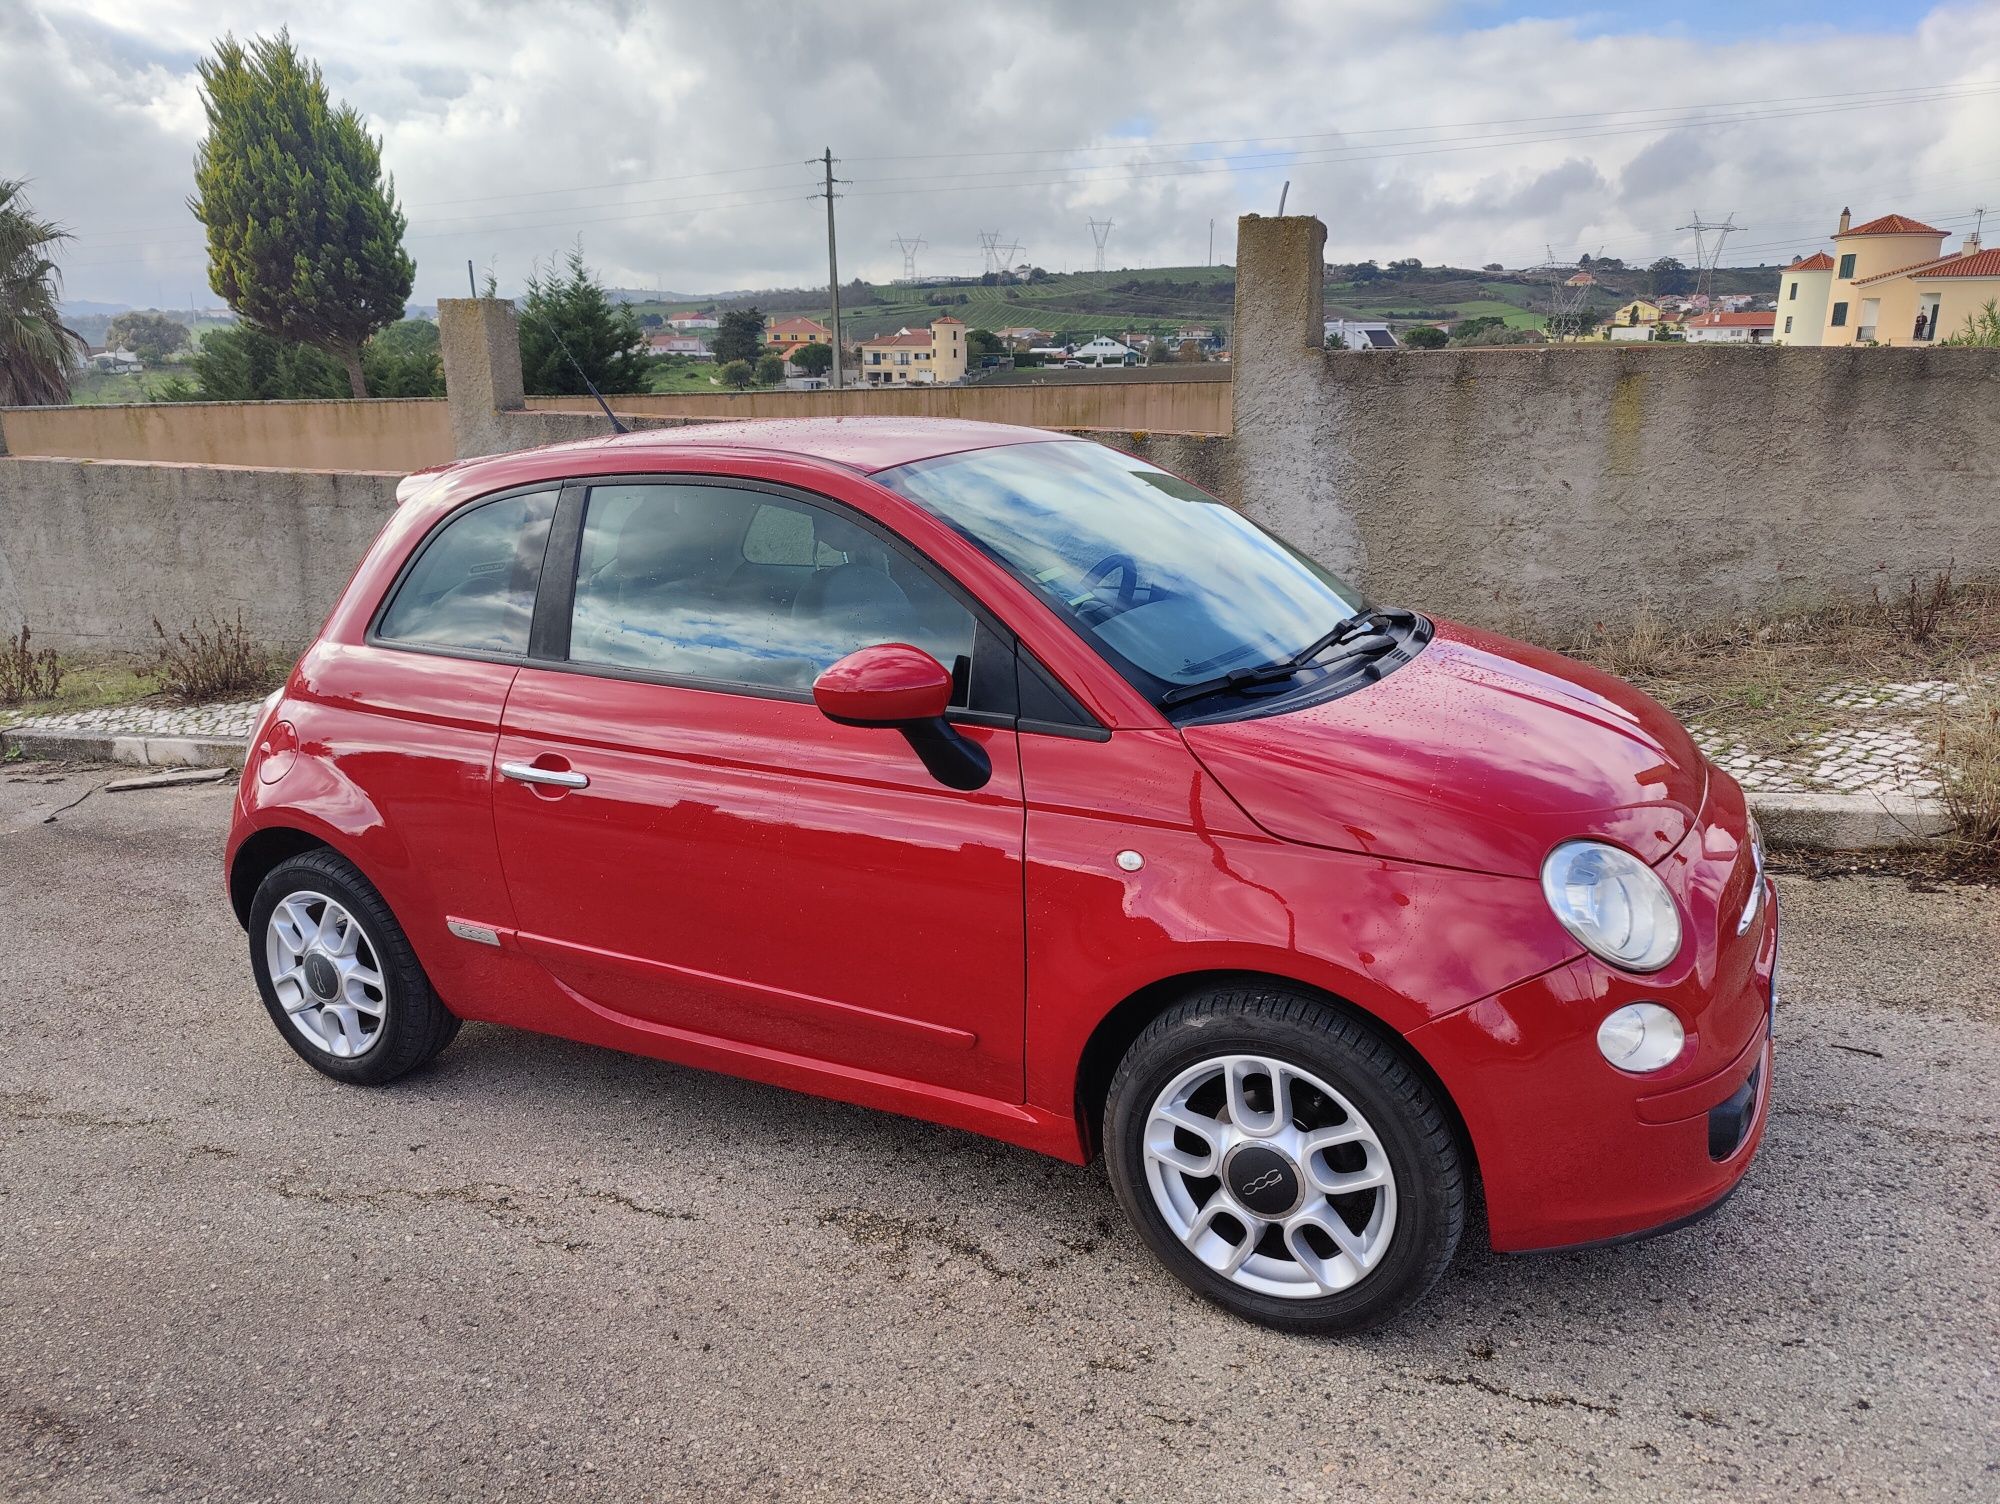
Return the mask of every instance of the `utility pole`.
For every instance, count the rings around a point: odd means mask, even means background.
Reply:
[[[1207,264],[1211,269],[1214,264],[1213,256],[1214,220],[1211,216],[1208,225],[1208,255]]]
[[[832,388],[837,391],[844,388],[834,205],[834,187],[836,180],[831,172],[835,161],[828,146],[820,162],[824,169],[824,195],[826,202],[829,267],[829,291],[833,358],[831,368]]]

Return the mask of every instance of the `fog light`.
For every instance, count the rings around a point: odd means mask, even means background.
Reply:
[[[1597,1031],[1597,1044],[1606,1061],[1621,1070],[1637,1073],[1655,1072],[1673,1062],[1681,1052],[1685,1037],[1681,1022],[1671,1010],[1651,1002],[1624,1005],[1607,1015]]]

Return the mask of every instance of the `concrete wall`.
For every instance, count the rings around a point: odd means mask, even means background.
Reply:
[[[337,469],[415,470],[453,458],[450,420],[444,399],[373,399],[244,403],[165,403],[113,406],[0,408],[0,454]]]
[[[233,620],[239,609],[253,634],[273,646],[298,647],[309,641],[392,508],[398,472],[348,472],[0,457],[0,629],[30,624],[37,644],[62,650],[128,655],[151,653],[155,615],[171,630],[214,614]]]
[[[2000,351],[1590,345],[1357,355],[1320,350],[1323,228],[1315,220],[1248,218],[1240,226],[1234,381],[616,400],[636,427],[805,411],[961,412],[972,397],[1050,404],[977,414],[1079,432],[1179,472],[1237,504],[1385,599],[1551,639],[1628,620],[1642,604],[1668,619],[1863,593],[1953,564],[1960,576],[2000,574]],[[7,411],[0,419],[17,457],[0,459],[0,630],[27,619],[41,642],[67,649],[147,651],[153,614],[171,623],[241,607],[256,633],[277,645],[307,639],[389,510],[396,475],[423,462],[599,435],[606,425],[588,402],[532,403],[521,395],[511,307],[471,298],[443,304],[444,357],[454,404],[383,401]],[[281,454],[284,469],[22,458],[56,446],[109,451],[115,435],[174,453]],[[1111,422],[1110,395],[1169,391],[1208,403],[1192,426]],[[292,468],[303,453],[340,455],[337,468]]]
[[[968,419],[1061,429],[1096,429],[1166,433],[1227,434],[1230,422],[1230,388],[1226,377],[1222,380],[1105,381],[1010,385],[922,386],[835,391],[633,395],[609,398],[617,411],[658,416],[719,419],[839,416],[870,414]],[[589,397],[526,398],[529,410],[595,410]]]
[[[2000,351],[1586,345],[1353,356],[1319,349],[1323,229],[1316,220],[1248,217],[1239,226],[1234,462],[1244,507],[1383,599],[1551,637],[1629,619],[1642,601],[1668,619],[1862,593],[1954,564],[1960,576],[2000,574]]]

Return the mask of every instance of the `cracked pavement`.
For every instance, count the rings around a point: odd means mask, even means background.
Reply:
[[[114,773],[12,764],[0,784],[0,1497],[51,1501],[436,1498],[1239,1499],[1967,1499],[2000,1493],[1996,1164],[2000,1159],[2000,892],[1969,886],[1920,892],[1889,876],[1781,877],[1785,917],[1774,1116],[1761,1157],[1735,1200],[1704,1224],[1646,1245],[1510,1260],[1469,1243],[1429,1302],[1392,1329],[1344,1343],[1283,1337],[1238,1323],[1183,1293],[1126,1231],[1102,1176],[950,1131],[527,1034],[470,1025],[434,1068],[385,1090],[346,1089],[309,1072],[280,1041],[259,1008],[217,871],[228,786],[91,797],[43,820]]]

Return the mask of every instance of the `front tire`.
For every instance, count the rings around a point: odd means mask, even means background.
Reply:
[[[1169,1270],[1197,1293],[1240,1316],[1280,1330],[1316,1334],[1362,1330],[1388,1320],[1419,1300],[1443,1275],[1464,1228],[1467,1188],[1460,1150],[1447,1114],[1424,1080],[1386,1035],[1304,993],[1252,986],[1205,989],[1159,1015],[1129,1048],[1110,1085],[1105,1116],[1106,1158],[1114,1190],[1141,1235]]]
[[[283,861],[263,879],[252,900],[248,926],[253,972],[266,1009],[285,1041],[314,1068],[335,1079],[361,1085],[385,1084],[430,1061],[451,1042],[461,1023],[436,996],[399,923],[379,893],[353,865],[331,850],[319,849]]]

